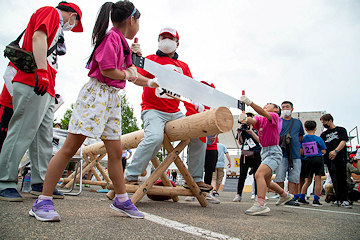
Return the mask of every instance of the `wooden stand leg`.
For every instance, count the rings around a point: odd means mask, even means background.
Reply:
[[[96,157],[92,154],[94,153],[89,152],[88,154],[90,158],[92,161],[96,161],[96,166],[100,173],[103,177],[106,182],[111,182],[110,178],[109,177],[105,172],[99,162],[100,162],[103,157],[105,157],[106,154],[102,154],[95,158]],[[97,177],[98,175],[94,168],[95,173],[96,172],[96,174],[93,173],[96,178],[98,181],[102,181],[103,180],[99,177]],[[104,190],[107,187],[103,187]]]
[[[110,190],[106,195],[106,197],[107,197],[111,200],[113,200],[115,197],[115,191],[114,190]]]
[[[190,141],[191,140],[184,140],[186,141],[181,141],[174,149],[174,150],[170,152],[163,162],[162,162],[160,166],[155,169],[155,170],[149,177],[139,188],[134,194],[131,199],[134,204],[136,205],[142,198],[153,185],[158,178],[160,177],[163,172],[165,172],[172,162],[177,158],[179,153],[185,148]]]
[[[198,200],[202,207],[207,207],[208,203],[198,186],[192,177],[182,161],[179,156],[176,155],[176,159],[174,161],[177,167],[182,175],[189,186],[194,195]],[[174,151],[174,149],[170,141],[166,135],[165,134],[163,144],[165,148],[168,152],[170,152]]]
[[[165,172],[163,172],[161,176],[161,179],[164,186],[173,187],[173,186],[170,182],[170,181],[167,176]],[[161,164],[158,158],[156,157],[155,157],[151,160],[155,168],[157,168]],[[179,197],[177,196],[173,196],[171,197],[174,202],[178,202],[179,201]]]
[[[80,179],[80,177],[82,177],[93,168],[96,164],[96,162],[93,162],[89,163],[84,169],[83,167],[82,176],[79,175],[81,174],[77,174],[76,178],[75,176],[76,180],[79,179]],[[74,179],[72,179],[69,183],[65,185],[66,188],[70,188],[73,183]]]

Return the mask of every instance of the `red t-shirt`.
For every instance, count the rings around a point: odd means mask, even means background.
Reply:
[[[160,87],[156,88],[143,87],[142,101],[141,105],[142,107],[142,111],[146,110],[150,110],[152,109],[168,113],[172,113],[180,111],[179,106],[179,101],[173,98],[166,95],[165,92],[177,97],[180,97],[180,95]],[[177,72],[181,73],[187,76],[193,78],[189,68],[187,64],[181,61],[177,60],[167,57],[162,57],[155,55],[150,55],[146,57],[146,58],[156,62],[162,65],[165,65],[170,68]],[[138,73],[146,77],[150,78],[154,78],[153,75],[138,67]]]
[[[207,146],[206,150],[217,150],[218,135],[216,135],[216,141],[215,139],[214,143],[210,144],[207,144]]]
[[[4,84],[2,92],[0,96],[0,105],[3,105],[9,108],[13,109],[12,98],[5,85],[6,84]]]
[[[56,43],[60,28],[59,30],[60,18],[59,13],[56,8],[52,7],[43,7],[39,9],[31,16],[30,21],[25,31],[23,44],[22,49],[27,50],[25,51],[33,52],[32,45],[32,39],[34,32],[40,30],[47,34],[47,39],[48,49]],[[47,58],[47,67],[49,75],[49,80],[50,82],[47,91],[51,96],[55,97],[55,79],[57,71],[57,66],[56,57],[54,54],[50,54]],[[19,70],[15,76],[12,82],[20,82],[30,86],[35,86],[35,73],[26,73]]]

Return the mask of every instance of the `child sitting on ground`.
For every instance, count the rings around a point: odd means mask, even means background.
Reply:
[[[305,163],[305,175],[306,181],[301,190],[299,202],[305,204],[310,204],[305,199],[306,192],[312,181],[313,175],[315,174],[314,180],[315,186],[315,193],[313,202],[313,206],[321,207],[323,205],[319,202],[321,191],[321,176],[325,175],[324,168],[324,163],[323,156],[326,152],[326,147],[325,143],[323,139],[315,135],[316,127],[316,122],[312,120],[307,120],[304,124],[307,135],[304,136],[301,145],[300,152],[304,157],[303,165]]]
[[[279,185],[271,181],[273,171],[280,165],[282,158],[282,151],[279,145],[279,117],[281,112],[280,107],[272,103],[267,104],[262,108],[254,103],[247,97],[244,95],[239,99],[247,105],[252,107],[260,116],[250,117],[246,117],[245,113],[240,114],[239,120],[242,121],[246,119],[246,122],[253,125],[258,131],[259,140],[263,148],[261,154],[262,163],[256,172],[255,176],[257,187],[257,197],[256,201],[252,207],[245,211],[246,214],[251,215],[256,215],[268,212],[271,210],[265,205],[265,198],[267,187],[277,192],[280,196],[276,204],[277,206],[282,205],[293,199],[293,195],[285,192]]]

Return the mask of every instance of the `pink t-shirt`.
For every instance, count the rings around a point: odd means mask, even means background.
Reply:
[[[104,39],[99,46],[95,51],[93,57],[90,70],[88,76],[98,79],[99,81],[107,84],[107,85],[122,89],[126,84],[126,80],[114,80],[104,76],[101,73],[102,70],[115,69],[124,70],[131,66],[131,54],[127,55],[124,54],[124,48],[127,49],[129,48],[125,39],[121,31],[114,27],[109,30]]]
[[[260,116],[255,116],[254,118],[257,122],[254,126],[254,128],[258,130],[258,134],[260,143],[261,143],[262,147],[267,147],[277,145],[279,144],[279,117],[277,113],[269,112],[269,113],[271,117],[271,123],[267,118]]]

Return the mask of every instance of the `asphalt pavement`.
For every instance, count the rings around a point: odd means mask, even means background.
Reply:
[[[212,239],[343,239],[360,239],[360,203],[354,203],[353,208],[349,209],[332,206],[324,202],[323,197],[320,199],[324,206],[320,208],[309,206],[292,207],[288,206],[274,206],[277,199],[271,198],[266,202],[272,211],[263,215],[255,216],[244,215],[244,211],[252,206],[253,202],[250,198],[250,193],[243,193],[242,202],[232,202],[235,192],[220,191],[220,204],[210,204],[206,207],[201,207],[198,202],[184,202],[185,197],[180,196],[180,201],[175,203],[171,200],[165,201],[153,201],[145,196],[137,206],[140,210],[146,213],[145,219],[132,219],[113,210],[109,207],[112,202],[102,193],[95,192],[102,187],[93,186],[84,189],[79,196],[67,196],[63,199],[54,199],[55,208],[61,216],[61,222],[40,222],[27,214],[36,198],[28,193],[21,193],[24,198],[24,202],[10,202],[0,201],[0,239],[201,239],[205,238]],[[269,198],[274,196],[273,192],[268,194]]]

